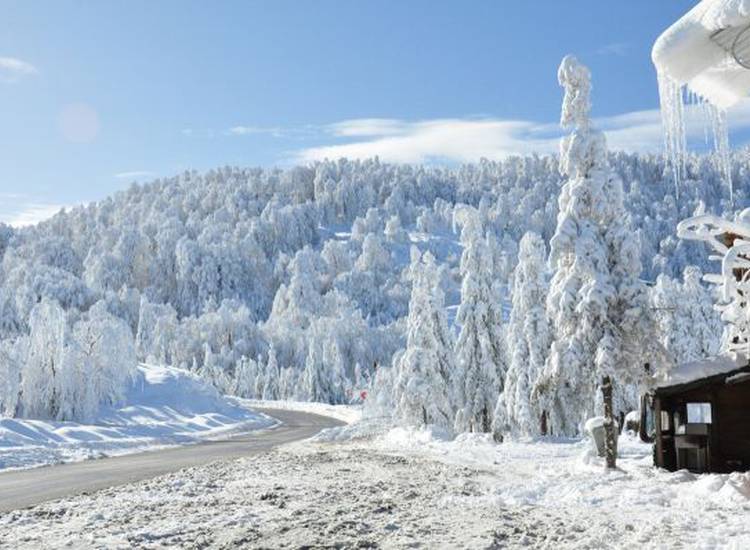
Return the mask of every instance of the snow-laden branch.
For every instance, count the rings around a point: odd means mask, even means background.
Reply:
[[[729,351],[747,351],[750,344],[750,305],[747,300],[750,295],[750,220],[750,209],[741,212],[736,221],[729,221],[713,215],[700,215],[685,220],[678,224],[678,236],[683,239],[707,242],[716,251],[720,253],[721,257],[711,256],[721,260],[721,273],[705,275],[704,280],[720,287],[721,291],[720,301],[716,307],[722,314],[722,320],[729,324],[729,333],[723,346]]]

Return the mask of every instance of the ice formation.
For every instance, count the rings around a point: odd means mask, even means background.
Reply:
[[[726,110],[745,98],[750,88],[750,70],[741,64],[740,49],[745,49],[745,39],[750,37],[750,0],[703,0],[663,33],[654,44],[652,58],[657,70],[663,123],[665,130],[665,153],[670,165],[678,196],[679,186],[685,175],[685,158],[687,146],[685,127],[686,112],[692,110],[704,115],[704,122],[710,126],[714,140],[716,165],[733,194],[729,164],[729,146]]]
[[[735,221],[730,221],[711,215],[703,215],[692,217],[678,224],[677,232],[680,238],[707,242],[717,254],[711,257],[722,262],[721,273],[705,276],[705,280],[721,286],[721,300],[717,307],[722,313],[722,319],[730,325],[723,346],[730,352],[750,352],[750,305],[747,297],[750,293],[750,208],[740,213]]]

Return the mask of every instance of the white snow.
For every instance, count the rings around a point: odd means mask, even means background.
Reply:
[[[726,353],[716,357],[684,363],[671,370],[667,376],[657,380],[656,387],[667,387],[687,383],[704,378],[729,372],[743,367],[748,365],[748,360],[745,355],[737,353]]]
[[[119,407],[102,407],[94,422],[88,424],[0,417],[0,470],[22,468],[136,452],[166,446],[194,443],[201,440],[270,427],[276,423],[273,419],[252,410],[241,400],[220,395],[214,388],[189,372],[178,368],[142,364],[127,392],[124,404]]]
[[[464,434],[452,440],[442,428],[394,428],[375,438],[340,441],[335,445],[308,442],[289,445],[261,455],[184,470],[144,482],[51,502],[31,509],[0,515],[0,545],[66,547],[106,545],[113,547],[195,547],[297,547],[302,541],[314,546],[354,547],[368,544],[373,547],[478,548],[496,547],[575,548],[747,548],[750,543],[747,521],[750,516],[750,474],[696,475],[683,471],[671,473],[652,467],[651,447],[628,435],[620,436],[618,469],[607,472],[586,441],[557,438],[511,440],[495,445],[488,434]]]
[[[711,38],[714,32],[731,27],[739,27],[750,23],[750,3],[746,0],[703,0],[664,32],[655,42],[652,52],[652,59],[659,72],[681,86],[686,85],[693,92],[721,109],[727,109],[746,97],[750,86],[750,72],[739,65],[732,59],[730,54]]]

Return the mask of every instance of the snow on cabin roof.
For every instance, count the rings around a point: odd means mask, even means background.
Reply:
[[[745,355],[736,353],[728,353],[714,357],[682,364],[671,370],[665,378],[657,379],[656,388],[665,388],[685,384],[714,376],[731,372],[739,369],[748,366],[748,360]]]
[[[728,109],[750,93],[750,70],[739,63],[750,65],[750,0],[703,0],[665,31],[655,42],[652,52],[652,59],[659,72],[666,75],[681,85],[685,85],[696,94],[722,109]]]

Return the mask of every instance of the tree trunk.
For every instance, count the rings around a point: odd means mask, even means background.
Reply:
[[[605,445],[605,450],[606,464],[607,468],[616,468],[616,443],[617,431],[615,426],[615,422],[613,410],[612,389],[612,382],[610,376],[604,376],[602,379],[601,389],[603,398],[604,409]]]
[[[547,412],[543,410],[541,415],[540,422],[540,432],[542,436],[546,436],[548,434],[547,419]]]

